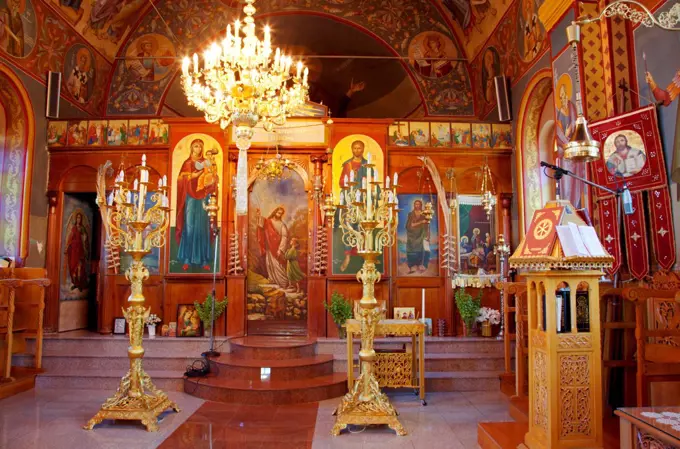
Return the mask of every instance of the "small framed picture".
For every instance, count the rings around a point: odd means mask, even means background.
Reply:
[[[201,337],[202,323],[199,317],[198,312],[193,304],[183,304],[178,305],[177,322],[177,337]]]
[[[176,337],[177,333],[177,322],[170,322],[168,326],[168,336],[171,337]]]
[[[413,320],[415,319],[415,307],[394,307],[394,319],[398,319]]]
[[[166,337],[170,336],[169,335],[169,326],[166,324],[164,324],[161,329],[161,336]]]
[[[126,332],[126,321],[124,317],[117,317],[115,318],[114,319],[114,323],[113,334],[116,335],[124,335]]]
[[[428,336],[432,336],[432,324],[433,326],[432,319],[430,318],[421,318],[421,321],[424,323],[425,327],[425,335]]]

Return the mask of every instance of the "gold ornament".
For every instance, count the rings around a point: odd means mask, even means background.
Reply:
[[[91,430],[105,419],[138,420],[150,431],[158,431],[157,417],[168,408],[180,411],[179,407],[163,392],[154,386],[149,375],[142,369],[142,359],[145,352],[142,345],[145,319],[149,316],[150,309],[144,308],[143,283],[150,275],[142,260],[147,255],[151,253],[151,248],[165,246],[165,235],[169,222],[168,191],[166,178],[161,179],[157,190],[151,196],[152,206],[145,208],[149,172],[143,155],[139,181],[135,180],[134,187],[130,189],[124,178],[124,170],[118,174],[114,187],[107,200],[106,193],[106,173],[112,170],[110,161],[99,168],[97,183],[97,203],[100,208],[107,236],[107,242],[113,247],[120,248],[130,254],[133,261],[126,273],[126,279],[131,283],[131,293],[127,301],[131,304],[123,313],[128,324],[130,344],[128,351],[130,366],[128,373],[122,378],[116,393],[105,402],[97,414],[83,427],[87,430]],[[148,232],[145,229],[151,225],[155,225]]]

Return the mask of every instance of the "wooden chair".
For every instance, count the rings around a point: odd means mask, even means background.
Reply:
[[[662,273],[654,276],[647,286],[623,288],[622,295],[625,299],[634,303],[635,311],[636,364],[637,366],[636,383],[637,407],[650,406],[650,395],[651,383],[658,382],[680,381],[680,278],[674,273]]]
[[[527,287],[525,282],[504,282],[496,284],[497,289],[502,290],[503,309],[504,313],[503,319],[504,324],[504,344],[505,374],[510,375],[515,374],[516,378],[515,386],[519,385],[519,378],[521,373],[522,381],[522,385],[526,385],[527,381],[526,376],[526,355],[528,351],[526,347],[526,339],[523,332],[526,328],[525,323],[528,320],[526,308],[526,291]],[[516,366],[513,370],[512,361],[513,357],[512,350],[512,342],[515,342],[515,352],[514,357],[516,361]],[[520,392],[516,390],[515,394],[520,397]],[[514,326],[510,325],[514,322]]]
[[[45,303],[45,289],[51,284],[44,269],[34,268],[20,268],[0,274],[0,339],[0,375],[4,381],[11,380],[12,355],[18,353],[26,353],[28,348],[27,339],[35,339],[34,368],[41,369],[42,355],[43,325],[43,319]]]

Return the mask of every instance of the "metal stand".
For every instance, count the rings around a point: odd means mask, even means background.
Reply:
[[[622,194],[628,189],[624,180],[623,186],[615,190],[609,188],[595,183],[579,176],[570,171],[557,166],[542,161],[540,165],[554,170],[554,178],[558,183],[565,174],[588,185],[599,189],[610,194],[614,195],[617,205],[616,209],[617,211],[617,222],[619,226],[619,233],[620,233],[623,225],[622,221],[623,217],[622,209],[623,205],[621,198]],[[618,287],[619,276],[617,271],[614,276],[613,281],[613,287],[616,288]],[[616,235],[616,239],[620,238],[620,235]]]
[[[213,270],[213,286],[212,290],[211,317],[211,328],[209,344],[209,350],[201,354],[204,358],[213,357],[217,357],[221,354],[215,350],[214,345],[214,328],[215,312],[216,290],[216,278],[217,260],[217,256],[219,252],[219,233],[216,225],[213,230],[213,233],[215,237],[215,250]]]

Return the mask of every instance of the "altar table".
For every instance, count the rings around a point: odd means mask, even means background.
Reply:
[[[420,399],[423,405],[427,405],[425,398],[425,374],[424,351],[424,340],[426,329],[424,323],[418,320],[385,319],[379,321],[376,327],[375,336],[411,337],[411,346],[410,351],[400,352],[377,352],[374,370],[379,386],[395,388],[402,387],[412,388],[418,390]],[[347,364],[348,388],[352,390],[354,383],[354,370],[357,366],[354,362],[354,349],[353,338],[355,334],[360,335],[361,331],[361,321],[354,319],[346,320],[347,338]]]

